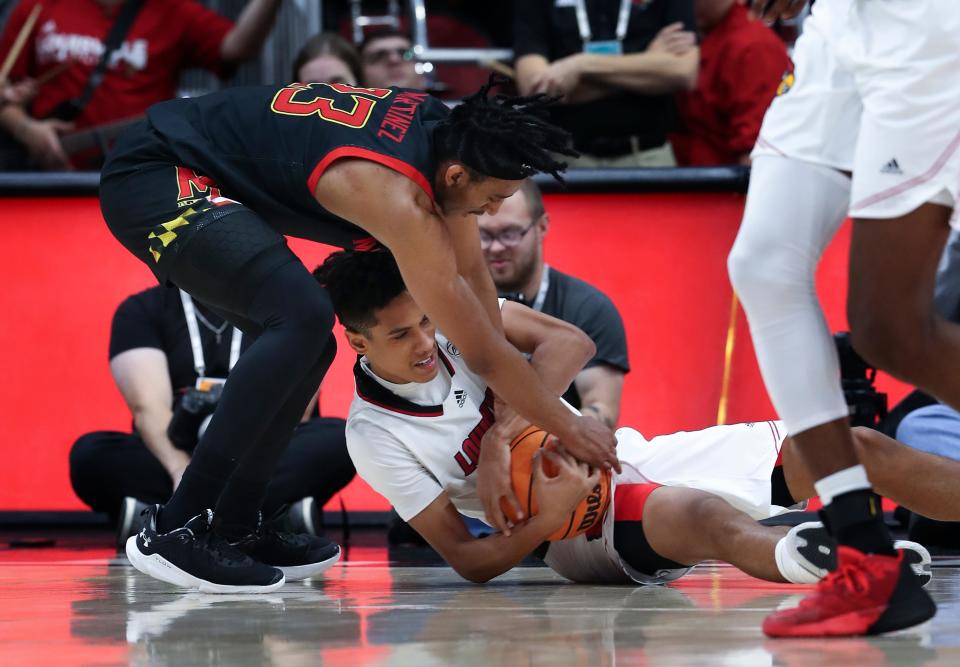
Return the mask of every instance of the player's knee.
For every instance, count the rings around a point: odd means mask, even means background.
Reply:
[[[685,509],[694,526],[703,531],[705,535],[722,539],[728,538],[730,534],[726,519],[732,508],[726,501],[717,496],[704,492],[687,501]]]
[[[738,239],[728,258],[728,271],[732,285],[747,308],[769,310],[793,307],[809,297],[812,291],[813,270],[798,264],[797,259],[788,252],[771,245],[756,244]]]
[[[292,298],[287,299],[282,315],[279,319],[291,345],[303,352],[312,352],[318,357],[322,355],[329,344],[330,335],[335,319],[332,303],[328,294],[315,281],[312,285],[300,287]]]

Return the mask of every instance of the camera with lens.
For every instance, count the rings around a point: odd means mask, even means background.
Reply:
[[[874,384],[877,371],[866,362],[854,349],[848,332],[839,332],[834,335],[841,371],[841,382],[845,400],[849,408],[851,426],[862,426],[877,428],[888,412],[888,403],[887,394],[876,391]]]
[[[170,422],[167,429],[167,435],[171,442],[180,449],[191,451],[195,448],[208,420],[214,411],[222,393],[223,384],[215,384],[204,388],[190,388],[183,396],[180,402],[175,408]]]

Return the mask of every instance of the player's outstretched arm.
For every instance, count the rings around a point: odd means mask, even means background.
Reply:
[[[505,333],[509,342],[519,350],[531,354],[529,362],[547,389],[557,395],[562,394],[595,353],[595,346],[592,340],[577,327],[518,303],[508,301],[503,305],[502,314]],[[515,514],[522,516],[518,502],[514,495],[509,475],[510,459],[509,444],[518,433],[528,426],[529,422],[517,416],[513,409],[498,400],[496,411],[497,420],[483,437],[478,470],[477,492],[483,505],[488,524],[507,535],[511,535],[512,528],[500,505],[501,497],[514,506]]]
[[[458,270],[476,296],[496,329],[502,332],[503,327],[496,289],[488,267],[481,250],[479,230],[475,214],[464,217],[445,219],[454,249]]]
[[[960,521],[960,462],[916,449],[870,428],[856,427],[852,431],[858,460],[865,468],[869,479],[877,493],[918,514],[941,521]],[[788,436],[782,445],[783,469],[791,495],[798,501],[816,496],[814,481],[804,465],[794,440]]]
[[[559,473],[553,477],[545,477],[542,468],[542,458],[537,459],[534,469],[534,489],[539,507],[543,508],[538,514],[514,529],[512,536],[497,534],[481,539],[474,538],[467,530],[460,515],[451,503],[446,494],[442,494],[408,522],[446,561],[461,576],[476,583],[483,583],[511,569],[532,552],[553,532],[569,519],[569,514],[584,497],[592,490],[599,480],[599,473],[595,471],[591,474],[584,464],[577,464],[571,457],[543,449],[543,456],[549,457]]]
[[[412,181],[391,170],[369,161],[343,160],[334,163],[320,179],[314,196],[327,210],[362,227],[392,251],[409,292],[430,318],[459,348],[469,366],[486,380],[490,387],[525,418],[558,436],[566,448],[591,465],[620,468],[616,456],[616,442],[611,430],[595,420],[576,417],[545,387],[529,364],[495,327],[474,293],[458,271],[453,246],[444,221],[435,211],[432,202]]]

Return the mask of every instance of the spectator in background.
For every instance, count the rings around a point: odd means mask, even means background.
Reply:
[[[673,129],[676,113],[672,94],[695,87],[699,54],[691,33],[695,30],[692,0],[564,0],[527,0],[514,4],[514,46],[518,87],[522,94],[546,93],[563,97],[553,113],[553,120],[573,133],[576,147],[583,155],[570,165],[583,167],[614,166],[618,167],[671,166],[675,163],[666,134]],[[691,46],[682,53],[649,48],[660,35],[668,36],[676,32],[684,33]]]
[[[700,45],[700,67],[696,89],[679,93],[677,99],[680,118],[679,130],[670,137],[679,166],[749,164],[749,154],[757,138],[765,111],[777,92],[779,83],[792,69],[785,44],[770,28],[750,16],[746,7],[736,0],[694,0],[695,15],[702,38]],[[665,41],[658,45],[669,52],[682,53],[691,48],[681,41]]]
[[[362,82],[362,71],[358,53],[348,42],[338,35],[331,33],[320,33],[307,40],[298,53],[293,64],[293,82],[315,82],[340,83],[356,86]]]
[[[423,89],[427,86],[424,77],[417,71],[416,62],[411,40],[407,34],[395,29],[387,29],[373,32],[366,36],[359,50],[363,68],[363,85],[368,87],[383,88],[394,86],[409,88]]]
[[[76,441],[70,453],[70,476],[75,493],[93,510],[108,513],[118,524],[118,549],[139,527],[138,514],[146,504],[165,503],[177,486],[214,405],[202,399],[218,397],[213,378],[225,379],[237,358],[252,340],[230,325],[217,314],[174,287],[156,286],[129,297],[119,306],[113,318],[109,351],[111,373],[133,416],[133,433],[106,431],[85,434]],[[356,474],[346,449],[343,419],[319,417],[315,396],[296,430],[267,490],[264,512],[268,518],[287,504],[294,504],[285,517],[291,531],[317,533],[321,507]]]
[[[66,148],[61,139],[62,133],[94,128],[140,115],[150,104],[174,97],[181,70],[200,66],[226,77],[236,65],[258,54],[271,29],[282,0],[250,0],[235,23],[192,0],[144,0],[125,36],[110,58],[102,80],[77,116],[68,119],[62,104],[81,96],[104,51],[104,42],[126,3],[122,0],[74,0],[70,2],[43,2],[39,0],[21,0],[13,10],[0,38],[0,54],[6,54],[35,7],[40,6],[38,18],[11,72],[10,79],[15,82],[29,77],[41,81],[32,103],[26,106],[7,104],[0,112],[0,128],[22,148],[20,161],[45,169],[97,168],[102,158],[101,139],[108,143],[120,130],[102,131],[98,138],[93,132],[76,132]]]
[[[549,226],[549,217],[545,210],[542,196],[536,184],[528,178],[515,194],[503,201],[498,213],[479,216],[481,247],[500,296],[521,302],[537,310],[577,326],[593,340],[597,349],[596,355],[577,376],[574,383],[563,396],[573,406],[613,427],[618,422],[624,376],[629,370],[625,331],[621,316],[610,299],[593,286],[548,266],[544,260],[543,242]]]
[[[4,81],[0,86],[0,109],[9,104],[23,105],[29,102],[36,93],[36,82],[32,79],[24,79],[14,84]]]

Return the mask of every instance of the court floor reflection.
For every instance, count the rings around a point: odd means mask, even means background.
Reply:
[[[568,585],[546,568],[521,568],[483,587],[464,582],[446,567],[398,567],[353,561],[333,569],[325,579],[289,585],[269,595],[230,595],[183,594],[139,574],[120,561],[105,560],[0,564],[0,665],[271,665],[279,667],[306,665],[498,665],[580,665],[595,667],[644,664],[745,666],[860,665],[868,667],[960,665],[960,568],[937,568],[931,589],[941,608],[935,620],[914,630],[883,638],[818,641],[764,639],[759,630],[761,618],[771,609],[794,602],[804,592],[801,588],[761,583],[724,566],[701,567],[672,587],[597,587]]]

